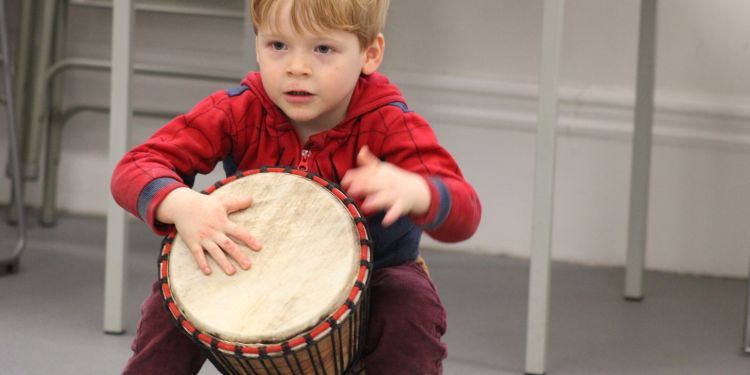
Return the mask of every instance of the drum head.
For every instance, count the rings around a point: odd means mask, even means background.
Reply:
[[[232,276],[227,276],[214,261],[209,258],[213,273],[207,277],[200,271],[191,253],[178,234],[175,239],[169,257],[168,280],[175,303],[185,316],[197,329],[229,342],[244,343],[278,343],[307,331],[344,303],[355,281],[360,264],[360,240],[351,215],[344,204],[326,188],[304,177],[286,173],[257,173],[238,179],[215,190],[212,195],[253,196],[253,204],[250,208],[230,215],[230,220],[240,224],[262,242],[263,250],[255,252],[244,246],[239,247],[251,260],[252,266],[247,272],[236,265],[237,273]]]

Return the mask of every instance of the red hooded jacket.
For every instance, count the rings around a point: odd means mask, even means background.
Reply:
[[[456,162],[439,144],[429,124],[420,116],[408,109],[401,93],[384,75],[377,73],[360,77],[353,93],[345,119],[332,129],[313,135],[303,145],[288,119],[266,94],[259,74],[251,71],[238,88],[216,92],[196,105],[189,113],[176,117],[144,142],[127,153],[114,170],[111,182],[112,194],[119,205],[148,223],[158,234],[165,234],[170,228],[154,220],[155,210],[167,194],[178,187],[192,185],[196,173],[206,174],[212,171],[218,162],[223,161],[227,176],[239,171],[269,166],[290,166],[308,170],[338,184],[348,169],[356,167],[356,155],[364,144],[380,159],[426,178],[431,191],[431,203],[428,212],[420,217],[404,217],[387,228],[381,227],[382,213],[369,218],[369,227],[373,241],[375,267],[397,264],[416,257],[421,229],[437,240],[451,242],[467,239],[474,233],[480,221],[481,207],[475,191],[464,179]]]

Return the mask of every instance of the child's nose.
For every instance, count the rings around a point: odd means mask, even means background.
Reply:
[[[287,67],[287,74],[294,76],[308,76],[311,74],[311,70],[310,66],[306,60],[305,57],[298,54],[294,54],[296,55],[292,56]]]

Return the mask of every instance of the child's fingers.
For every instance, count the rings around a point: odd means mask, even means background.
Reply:
[[[361,204],[361,209],[367,213],[375,212],[382,208],[383,208],[383,204],[377,199],[375,195],[372,195],[365,197]]]
[[[260,251],[262,249],[262,245],[260,241],[241,226],[234,223],[229,223],[227,227],[226,233],[230,236],[238,240],[238,242],[243,243],[247,246],[252,250],[256,251]]]
[[[367,185],[361,181],[361,175],[355,171],[351,171],[347,173],[342,181],[342,186],[348,194],[352,195],[356,197],[364,195],[364,189]]]
[[[396,199],[391,192],[385,190],[381,190],[372,193],[366,197],[362,203],[361,207],[364,211],[369,213],[379,211],[384,209],[388,209],[392,206]]]
[[[230,213],[244,209],[245,209],[251,206],[253,201],[252,197],[248,195],[244,196],[234,197],[224,197],[220,198],[224,207],[225,207],[227,213]]]
[[[367,186],[366,182],[363,179],[362,175],[356,171],[349,171],[345,176],[341,184],[346,193],[354,197],[360,197],[365,195],[365,190]]]
[[[402,215],[404,211],[403,205],[399,199],[389,208],[384,217],[381,224],[385,227],[389,226],[398,220]]]
[[[203,248],[200,244],[193,244],[188,246],[200,270],[206,275],[210,275],[212,271],[209,265],[205,256]]]
[[[364,145],[360,150],[357,157],[357,162],[359,166],[368,166],[380,164],[380,160],[369,150],[368,146]]]
[[[372,194],[385,188],[387,182],[381,178],[379,178],[376,172],[371,169],[375,168],[362,167],[355,170],[350,170],[342,181],[342,186],[348,194],[358,197]]]
[[[223,237],[218,243],[222,250],[238,263],[242,269],[246,270],[250,268],[251,264],[250,259],[242,252],[238,246],[233,240],[226,236],[221,236]]]
[[[350,189],[352,185],[361,185],[361,181],[369,174],[368,169],[364,167],[359,167],[357,168],[352,168],[346,172],[341,180],[341,186],[346,189]]]
[[[340,182],[342,187],[347,190],[347,194],[351,191],[356,194],[359,193],[361,194],[363,189],[369,189],[369,186],[376,183],[382,162],[371,152],[367,146],[363,146],[360,150],[357,156],[357,163],[358,167],[353,168],[346,172]]]
[[[207,241],[204,245],[204,247],[209,254],[223,270],[227,275],[233,275],[236,271],[236,270],[229,261],[226,256],[224,252],[215,242],[211,241]]]

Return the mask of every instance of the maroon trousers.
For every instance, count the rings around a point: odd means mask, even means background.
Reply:
[[[446,345],[440,341],[446,329],[446,314],[434,285],[423,269],[413,261],[399,266],[378,269],[373,272],[370,286],[371,312],[364,354],[365,371],[368,375],[387,374],[442,374],[442,362],[447,354]],[[196,374],[206,360],[205,354],[182,332],[176,328],[164,307],[157,281],[151,294],[144,302],[141,308],[141,317],[132,346],[133,354],[122,373],[143,375],[156,374]]]

